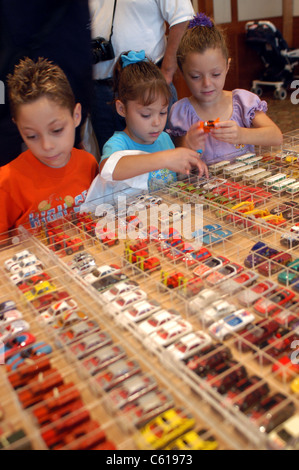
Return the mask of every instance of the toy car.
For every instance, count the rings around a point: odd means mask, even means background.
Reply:
[[[127,379],[120,385],[114,388],[108,393],[107,400],[104,401],[109,410],[119,410],[129,403],[133,402],[137,399],[158,387],[156,380],[152,377],[148,375],[141,374],[137,374],[131,378]]]
[[[84,369],[84,372],[88,372],[88,374],[94,376],[103,369],[113,363],[117,361],[126,357],[126,352],[121,346],[114,344],[107,346],[99,349],[89,356],[82,360],[82,365]]]
[[[10,280],[13,284],[18,285],[25,282],[28,279],[35,275],[40,274],[43,272],[40,266],[36,264],[35,264],[22,269],[20,269],[17,273],[10,275]]]
[[[32,255],[32,254],[29,250],[25,249],[17,253],[11,258],[7,259],[4,263],[5,268],[7,271],[11,271],[11,268],[22,261],[23,259],[28,257]]]
[[[15,354],[11,355],[6,361],[6,368],[8,372],[13,371],[17,369],[29,360],[33,360],[38,359],[43,356],[52,353],[52,347],[48,344],[42,341],[33,344],[29,347],[20,351]]]
[[[4,343],[0,344],[0,358],[4,357],[4,361],[5,360],[14,354],[18,352],[18,351],[35,342],[36,339],[35,336],[28,332],[26,332]]]
[[[252,271],[243,271],[238,274],[231,279],[224,280],[224,281],[220,283],[217,287],[223,294],[225,293],[229,293],[230,295],[234,294],[240,290],[244,287],[248,287],[249,286],[255,282],[259,276],[256,272]]]
[[[154,449],[156,450],[165,448],[169,443],[187,431],[192,429],[195,425],[195,419],[190,414],[185,412],[182,408],[171,408],[149,422],[140,430],[135,439],[139,449]]]
[[[75,323],[72,327],[57,334],[55,338],[55,342],[58,348],[67,345],[69,345],[74,342],[91,333],[97,332],[100,328],[99,324],[95,320],[89,319],[91,320],[82,321]]]
[[[237,348],[243,352],[247,352],[251,350],[255,351],[255,347],[259,347],[260,344],[275,333],[279,329],[279,324],[274,320],[261,320],[255,323],[248,324],[244,330],[240,332],[237,339],[235,343]]]
[[[274,450],[298,450],[299,446],[299,416],[297,415],[290,418],[278,426],[273,430],[269,434],[268,438],[269,447]]]
[[[189,302],[189,309],[191,313],[195,314],[200,313],[201,309],[212,303],[215,299],[215,290],[207,288],[208,289],[204,289],[200,292],[199,292],[197,296]]]
[[[283,284],[285,285],[289,285],[294,283],[299,280],[299,259],[295,259],[295,260],[291,262],[287,265],[287,269],[279,273],[278,277],[278,281]]]
[[[269,280],[265,280],[260,282],[249,289],[242,290],[238,295],[237,293],[237,298],[241,305],[248,306],[254,304],[259,299],[271,294],[277,287],[277,284]]]
[[[293,415],[295,411],[295,407],[294,403],[281,393],[278,392],[265,398],[251,410],[247,415],[250,420],[251,421],[256,424],[260,431],[264,433],[269,433],[277,426],[286,420]]]
[[[0,305],[0,320],[2,319],[2,315],[3,315],[7,312],[11,310],[15,310],[16,308],[16,304],[15,302],[11,300],[6,300],[8,301],[1,302]]]
[[[28,322],[23,320],[24,319],[19,319],[12,322],[8,323],[4,326],[1,327],[0,332],[0,342],[5,343],[20,335],[24,332],[28,331],[30,328],[30,326]]]
[[[184,360],[188,359],[192,355],[197,353],[212,343],[212,338],[205,332],[200,330],[185,335],[179,340],[172,344],[166,348],[166,354],[170,355],[172,359],[177,360]]]
[[[8,379],[12,387],[16,390],[27,385],[27,383],[35,377],[40,374],[42,375],[45,371],[51,369],[51,364],[49,358],[45,356],[37,358],[30,361],[22,363],[17,369],[18,370],[13,371],[8,374]]]
[[[165,323],[162,327],[145,339],[144,341],[146,345],[149,349],[153,349],[157,348],[166,347],[180,338],[193,330],[191,323],[188,322],[182,318],[176,320]]]
[[[172,309],[168,310],[164,309],[161,309],[146,320],[138,324],[138,331],[144,336],[150,335],[155,332],[166,323],[173,320],[180,319],[181,317],[177,311]]]
[[[192,430],[186,433],[179,437],[174,441],[169,444],[165,449],[166,450],[178,451],[185,450],[183,451],[200,450],[215,450],[219,445],[215,438],[205,429],[202,429],[198,431]]]
[[[23,293],[25,297],[28,301],[32,301],[38,297],[47,293],[54,292],[57,288],[53,283],[47,280],[41,282],[37,284],[29,290]]]
[[[42,264],[36,256],[32,254],[33,255],[27,256],[24,258],[19,262],[11,266],[10,271],[13,274],[17,273],[27,268],[32,266],[36,266],[41,269],[44,268]]]
[[[235,384],[232,387],[228,392],[225,398],[225,402],[232,402],[234,407],[238,408],[242,412],[244,413],[257,404],[266,396],[267,396],[270,391],[269,387],[267,383],[262,381],[260,377],[254,375],[250,377],[245,377]],[[238,398],[240,394],[242,397]]]
[[[126,325],[126,324],[135,323],[142,321],[151,316],[152,314],[161,309],[160,304],[155,300],[142,300],[135,303],[134,305],[123,311],[121,315],[117,318],[117,322]]]
[[[12,310],[7,310],[2,313],[0,313],[0,332],[1,332],[2,328],[13,322],[22,318],[23,316],[21,312],[19,310],[15,309],[10,309]],[[1,337],[1,333],[0,333],[0,337]]]
[[[227,279],[235,276],[241,272],[244,268],[240,265],[236,263],[229,263],[225,265],[214,271],[207,276],[205,280],[206,280],[207,284],[212,286],[220,284],[222,282]]]
[[[297,222],[297,224],[291,227],[290,231],[282,235],[280,240],[281,244],[285,245],[291,248],[297,246],[299,243],[299,225]]]
[[[123,420],[122,421],[122,426],[126,428],[134,426],[135,429],[141,428],[143,426],[149,421],[156,417],[161,413],[173,407],[174,405],[174,401],[171,395],[159,389],[156,389],[152,391],[125,405],[124,406],[121,411]]]
[[[72,311],[76,309],[77,309],[78,305],[76,301],[74,299],[70,298],[52,304],[50,308],[43,312],[38,316],[38,321],[44,324],[50,324],[54,322],[57,318],[60,315],[66,312]]]
[[[291,300],[295,297],[295,293],[287,289],[278,288],[272,293],[270,298],[262,298],[258,300],[254,303],[253,307],[259,315],[265,316],[268,315],[272,315],[275,313],[281,312],[283,308],[287,308]]]
[[[217,126],[215,126],[220,120],[220,118],[217,118],[217,119],[213,121],[214,120],[204,121],[200,121],[199,126],[199,128],[204,130],[205,133],[209,133],[211,129],[215,128]]]
[[[36,299],[34,299],[31,303],[34,308],[40,313],[47,309],[50,306],[55,303],[63,300],[69,298],[69,295],[67,291],[54,291],[54,292],[42,295]]]
[[[69,345],[69,349],[70,353],[74,355],[77,360],[81,360],[88,355],[105,346],[112,344],[112,338],[109,333],[103,331],[99,331],[94,333],[84,336],[79,340]]]
[[[126,359],[128,360],[123,359],[114,363],[109,366],[102,372],[97,374],[94,379],[95,381],[95,386],[97,386],[103,391],[108,392],[114,387],[136,374],[140,373],[141,369],[139,364],[136,360]]]
[[[77,322],[87,320],[88,316],[85,312],[80,310],[75,309],[73,310],[68,310],[63,313],[60,315],[58,317],[52,324],[51,322],[51,327],[55,329],[65,329]]]
[[[232,354],[229,348],[220,343],[209,346],[185,361],[186,365],[190,371],[203,378],[207,376],[207,374],[220,364],[228,362],[232,359]]]
[[[36,274],[31,277],[26,279],[22,279],[19,283],[16,284],[19,290],[20,289],[24,293],[31,289],[35,286],[45,281],[50,281],[50,277],[46,272],[43,272]]]
[[[282,356],[272,365],[272,372],[276,374],[275,376],[278,377],[284,381],[289,381],[293,379],[299,374],[299,364],[294,361],[291,360],[291,354],[286,354]]]
[[[126,309],[132,305],[136,302],[143,300],[147,298],[147,293],[144,291],[140,289],[135,289],[134,291],[130,292],[126,292],[118,297],[117,298],[117,299],[112,302],[108,305],[106,310],[109,315],[115,316],[121,314],[122,311]]]
[[[203,261],[207,259],[212,256],[210,251],[203,247],[203,248],[186,253],[180,259],[180,261],[185,263],[188,267]]]
[[[208,276],[209,274],[223,266],[229,263],[228,259],[222,256],[218,256],[216,257],[212,256],[198,266],[193,270],[193,273],[197,276],[204,278]]]
[[[208,372],[205,378],[212,388],[216,389],[219,394],[223,395],[229,391],[233,386],[241,380],[247,377],[247,372],[244,366],[233,360],[219,364],[213,369]]]
[[[244,262],[245,266],[249,268],[255,267],[256,266],[264,262],[267,258],[271,258],[280,253],[279,252],[279,251],[268,246],[264,243],[262,242],[258,242],[250,249],[251,253],[247,256]]]
[[[52,389],[59,386],[63,385],[63,379],[61,375],[56,368],[51,368],[36,376],[27,382],[27,386],[23,388],[17,393],[18,399],[24,409],[28,408],[39,403],[43,400],[44,395]]]
[[[260,349],[264,351],[265,354],[261,355],[257,358],[259,362],[265,365],[271,363],[272,358],[277,358],[281,356],[284,352],[290,352],[293,341],[297,341],[299,337],[295,334],[290,333],[288,329],[281,327],[262,343],[259,345]]]
[[[91,286],[95,289],[100,293],[110,288],[115,284],[119,283],[119,282],[128,280],[128,276],[125,274],[119,271],[102,277],[99,279],[91,283]]]
[[[265,276],[270,276],[282,270],[284,266],[289,264],[292,260],[292,255],[288,253],[280,253],[270,258],[271,259],[263,263],[258,265],[257,269],[259,273]]]
[[[234,305],[225,300],[216,300],[209,305],[205,307],[202,311],[198,313],[198,316],[204,325],[208,325],[217,320],[233,312],[237,309]]]
[[[227,338],[227,337],[235,332],[239,331],[247,325],[255,320],[255,318],[253,314],[245,310],[241,309],[217,321],[209,326],[208,330],[211,335],[218,340],[223,340]]]
[[[138,283],[132,280],[126,280],[116,284],[109,289],[106,290],[99,295],[100,299],[105,303],[109,303],[114,301],[115,300],[121,295],[127,292],[135,290],[139,287]]]

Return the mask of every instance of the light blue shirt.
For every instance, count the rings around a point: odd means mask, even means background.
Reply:
[[[123,150],[135,150],[143,152],[152,153],[172,149],[176,148],[175,147],[170,137],[166,132],[162,132],[155,142],[152,144],[141,144],[134,141],[123,131],[116,131],[112,137],[104,144],[101,160],[106,159],[115,152]],[[164,184],[171,183],[177,180],[176,173],[167,169],[163,169],[155,171],[149,173],[148,186],[151,190],[159,188]]]

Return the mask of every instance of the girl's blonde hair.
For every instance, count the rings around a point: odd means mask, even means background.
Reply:
[[[157,96],[161,96],[165,98],[165,105],[169,103],[171,94],[170,89],[161,71],[158,66],[148,59],[133,63],[125,67],[123,67],[122,59],[120,55],[115,65],[113,74],[114,86],[114,96],[125,104],[129,101],[137,101],[144,106],[147,106],[153,103],[157,98]],[[122,54],[127,55],[128,51]]]
[[[224,32],[219,28],[211,18],[208,18],[212,26],[204,25],[196,25],[187,29],[184,34],[180,42],[177,52],[177,60],[180,71],[186,59],[187,54],[194,52],[199,53],[204,53],[207,49],[211,48],[215,49],[220,48],[224,57],[228,61],[229,57],[229,53]]]
[[[60,67],[48,60],[40,57],[36,62],[27,57],[19,62],[15,67],[13,74],[8,75],[7,79],[8,91],[12,117],[16,120],[18,110],[21,105],[33,102],[42,97],[46,97],[61,106],[69,109],[72,115],[75,107],[75,100],[73,92],[68,80],[65,74]]]

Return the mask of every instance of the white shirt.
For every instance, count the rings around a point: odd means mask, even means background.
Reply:
[[[112,43],[115,54],[115,59],[110,61],[100,62],[94,65],[94,79],[103,79],[112,77],[114,64],[121,53],[131,50],[138,51],[144,49],[148,57],[156,63],[163,57],[166,48],[165,25],[165,21],[171,27],[182,22],[188,21],[193,18],[194,12],[191,0],[117,0],[113,28]],[[92,38],[103,37],[108,40],[110,35],[113,12],[114,0],[89,0],[89,5],[91,17],[91,30]]]

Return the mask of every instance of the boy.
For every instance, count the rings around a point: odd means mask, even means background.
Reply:
[[[15,67],[13,75],[8,76],[8,88],[12,117],[28,149],[11,162],[0,168],[0,233],[29,222],[31,227],[38,227],[43,222],[49,222],[65,215],[71,210],[79,210],[79,206],[83,203],[90,185],[98,172],[98,165],[94,156],[85,151],[74,148],[75,130],[81,120],[81,105],[75,101],[71,87],[63,71],[57,65],[40,57],[36,63],[27,57]]]

